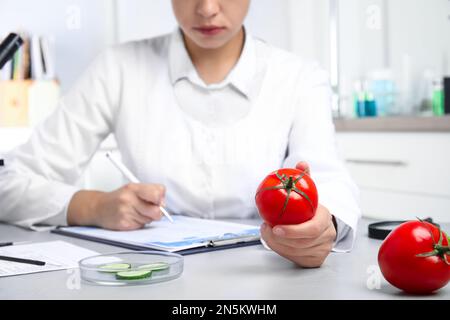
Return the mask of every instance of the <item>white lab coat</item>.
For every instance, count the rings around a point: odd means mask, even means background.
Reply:
[[[107,50],[97,58],[68,94],[62,98],[56,111],[44,122],[37,127],[28,142],[5,156],[5,168],[0,168],[0,220],[30,228],[41,222],[56,221],[64,223],[68,204],[73,194],[79,190],[74,184],[83,172],[101,143],[110,133],[114,134],[125,164],[143,182],[164,184],[167,189],[166,202],[168,210],[173,213],[205,218],[249,218],[257,216],[254,196],[257,186],[267,174],[282,167],[294,167],[298,161],[307,161],[319,191],[319,202],[330,210],[338,222],[338,236],[334,251],[348,251],[352,247],[360,211],[358,203],[358,189],[349,175],[337,151],[330,106],[331,94],[327,74],[315,64],[303,60],[295,55],[273,47],[260,40],[247,35],[243,52],[238,63],[222,83],[207,86],[198,76],[186,51],[179,29],[171,34],[152,39],[115,46]]]

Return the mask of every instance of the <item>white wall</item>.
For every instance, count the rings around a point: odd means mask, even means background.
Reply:
[[[436,77],[441,77],[445,74],[450,75],[450,1],[446,0],[340,0],[340,66],[341,94],[351,98],[351,93],[354,81],[366,76],[372,71],[386,68],[391,69],[399,91],[399,108],[405,112],[412,109],[414,105],[418,103],[423,92],[419,92],[425,69],[431,69]],[[380,10],[380,25],[377,29],[376,14],[374,10],[377,6]]]
[[[341,95],[350,96],[353,89],[353,81],[374,69],[390,67],[401,81],[405,65],[409,64],[411,68],[410,72],[414,79],[410,95],[418,94],[419,79],[425,68],[431,68],[437,76],[443,73],[450,74],[450,12],[450,0],[340,0]],[[65,92],[100,50],[112,43],[154,36],[172,31],[177,25],[172,13],[170,0],[40,0],[36,1],[24,0],[0,0],[0,36],[19,29],[32,30],[36,33],[53,35],[56,39],[56,67]],[[252,0],[251,7],[246,24],[252,33],[279,47],[292,51],[306,58],[317,60],[329,70],[329,0]],[[384,23],[380,31],[367,28],[368,8],[372,5],[380,5],[383,14],[387,12],[387,16],[382,17]],[[79,10],[79,28],[75,27],[77,10]],[[386,26],[390,35],[386,37]]]
[[[245,23],[248,29],[253,35],[263,39],[278,47],[292,51],[306,58],[318,60],[323,66],[328,66],[328,0],[252,0],[250,11]],[[155,36],[173,31],[176,26],[176,21],[173,15],[170,0],[117,0],[118,34],[117,40],[121,42]]]
[[[290,22],[291,30],[290,34],[291,50],[304,58],[318,61],[324,67],[330,70],[330,52],[329,21],[329,0],[287,0],[289,9],[287,18]]]
[[[171,1],[167,0],[117,0],[117,42],[123,42],[152,37],[171,32],[176,27],[176,21],[171,12]]]
[[[118,32],[118,42],[151,37],[173,31],[177,24],[172,12],[171,1],[167,0],[117,0]],[[272,0],[255,0],[251,2],[251,7],[246,22],[247,27],[252,34],[262,38],[274,44],[287,49],[291,48],[291,32],[289,20],[289,1],[284,0],[280,1]]]
[[[173,15],[170,0],[42,0],[35,1],[25,0],[0,0],[0,37],[12,31],[23,30],[38,34],[55,36],[56,44],[56,68],[58,76],[61,81],[64,93],[99,52],[112,43],[151,37],[170,32],[176,27],[176,21]],[[325,67],[329,67],[328,48],[328,0],[252,0],[249,15],[245,23],[251,33],[277,46],[294,52],[306,58],[318,60]]]
[[[36,1],[24,0],[0,0],[0,35],[5,35],[13,31],[22,30],[41,35],[51,35],[55,38],[56,70],[58,77],[62,84],[63,91],[67,90],[95,56],[107,45],[112,43],[114,38],[113,11],[114,0],[40,0]]]
[[[390,0],[388,9],[389,31],[388,48],[391,67],[398,81],[406,81],[401,77],[405,77],[405,64],[410,63],[410,71],[406,71],[411,75],[410,84],[404,82],[400,89],[410,97],[405,102],[414,105],[420,102],[421,88],[421,79],[423,79],[424,73],[427,69],[434,74],[435,77],[450,76],[450,0],[430,0],[426,1],[420,0]]]

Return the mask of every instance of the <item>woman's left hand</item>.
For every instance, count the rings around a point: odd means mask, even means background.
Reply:
[[[310,220],[304,223],[296,225],[279,225],[272,228],[264,223],[261,227],[261,235],[263,239],[271,249],[280,255],[292,261],[301,267],[312,268],[320,267],[333,248],[337,233],[333,222],[333,218],[328,209],[319,204],[315,216]],[[309,170],[306,164],[300,163],[296,168]]]

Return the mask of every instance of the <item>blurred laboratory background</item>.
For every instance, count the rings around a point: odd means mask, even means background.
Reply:
[[[306,58],[315,60],[328,70],[334,94],[332,108],[337,134],[337,144],[343,160],[360,188],[363,213],[366,217],[381,219],[406,219],[431,216],[437,221],[450,222],[450,0],[253,0],[246,25],[250,33],[271,43]],[[13,60],[0,71],[0,156],[27,140],[34,126],[47,117],[57,106],[58,98],[67,92],[96,55],[110,45],[172,32],[176,27],[169,0],[0,0],[0,41],[11,32],[19,32],[26,41]],[[109,191],[123,184],[123,179],[105,158],[104,153],[117,147],[112,136],[105,142],[78,183],[87,188]]]

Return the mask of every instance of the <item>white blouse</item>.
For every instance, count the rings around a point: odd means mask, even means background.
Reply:
[[[248,35],[239,61],[223,82],[207,86],[198,75],[185,48],[181,33],[178,29],[171,34],[151,39],[119,45],[107,50],[97,58],[67,95],[63,97],[54,113],[36,128],[28,142],[5,156],[5,168],[0,168],[0,220],[30,228],[37,224],[58,218],[65,221],[68,202],[80,188],[74,186],[101,143],[110,133],[114,134],[124,162],[142,182],[166,185],[166,203],[168,212],[210,219],[221,218],[252,218],[258,215],[254,199],[256,189],[267,174],[282,167],[294,167],[298,161],[307,161],[311,168],[311,175],[319,190],[319,202],[330,210],[338,222],[338,236],[334,251],[347,251],[352,247],[360,211],[358,203],[359,191],[349,175],[337,151],[331,112],[331,93],[327,73],[318,66]]]

